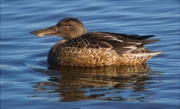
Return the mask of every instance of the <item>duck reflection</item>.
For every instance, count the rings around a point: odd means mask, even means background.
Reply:
[[[151,70],[147,64],[142,64],[144,65],[132,66],[116,66],[94,67],[77,67],[57,66],[52,65],[48,69],[49,72],[43,72],[50,76],[50,78],[45,82],[37,82],[35,87],[36,91],[46,91],[50,93],[58,94],[59,96],[59,100],[62,101],[70,101],[87,100],[91,99],[96,100],[125,100],[134,99],[138,100],[144,98],[145,94],[142,98],[142,93],[135,96],[128,95],[128,96],[132,96],[128,98],[127,95],[126,90],[133,92],[130,94],[134,94],[136,92],[142,92],[149,89],[145,88],[145,84],[149,84],[145,81],[151,79],[149,76]],[[125,93],[126,97],[122,97]]]

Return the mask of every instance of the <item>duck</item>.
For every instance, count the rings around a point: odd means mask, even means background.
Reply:
[[[153,35],[132,35],[115,33],[107,32],[97,32],[95,31],[91,32],[87,32],[85,26],[79,19],[71,17],[67,17],[59,21],[56,25],[46,28],[30,32],[30,33],[40,37],[45,36],[58,36],[63,38],[63,39],[57,42],[50,50],[47,59],[48,63],[53,64],[64,66],[93,66],[91,67],[100,66],[108,66],[131,65],[138,65],[143,64],[147,61],[153,57],[162,53],[162,52],[157,51],[159,52],[152,51],[147,49],[144,45],[152,43],[157,41],[161,41],[158,39],[148,39],[155,36]]]

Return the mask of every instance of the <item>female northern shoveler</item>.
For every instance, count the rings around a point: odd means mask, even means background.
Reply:
[[[52,36],[54,35],[63,37],[64,39],[58,42],[50,49],[48,57],[48,62],[50,63],[63,65],[68,66],[97,66],[118,65],[138,65],[144,63],[152,57],[157,55],[161,53],[162,52],[155,52],[151,51],[144,47],[145,43],[146,44],[152,43],[160,40],[156,39],[150,40],[145,40],[151,37],[153,37],[153,35],[140,36],[138,35],[131,35],[121,34],[106,32],[87,32],[85,27],[83,23],[79,20],[75,18],[65,18],[61,20],[54,26],[40,30],[35,31],[31,32],[33,34],[39,36],[43,36],[47,35]]]

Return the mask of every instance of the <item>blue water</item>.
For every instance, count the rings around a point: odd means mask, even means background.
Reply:
[[[48,108],[57,109],[111,109],[115,108],[130,109],[179,109],[180,103],[180,50],[180,39],[179,35],[180,31],[179,21],[180,17],[180,2],[177,0],[148,0],[144,1],[136,0],[121,1],[99,0],[83,1],[51,0],[47,1],[37,0],[21,0],[17,1],[13,0],[2,0],[0,5],[1,9],[1,31],[0,54],[1,62],[0,66],[1,72],[1,109],[50,109]],[[164,52],[162,54],[153,58],[144,66],[130,67],[126,68],[126,67],[119,68],[115,67],[99,68],[73,68],[65,67],[61,68],[49,65],[46,61],[49,49],[58,41],[62,39],[58,37],[47,37],[39,38],[29,33],[31,31],[51,26],[55,24],[64,17],[74,17],[80,19],[85,25],[88,31],[104,31],[120,33],[146,35],[155,35],[160,41],[146,46],[151,50]]]

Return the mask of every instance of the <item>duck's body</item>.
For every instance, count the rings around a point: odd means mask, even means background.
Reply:
[[[162,52],[157,52],[149,51],[146,47],[142,46],[159,40],[145,40],[147,39],[154,36],[150,35],[145,36],[133,35],[120,34],[105,32],[86,32],[86,30],[84,26],[78,19],[72,18],[66,18],[58,22],[55,26],[41,30],[36,31],[32,32],[34,34],[39,36],[50,35],[54,35],[61,36],[66,39],[64,39],[58,42],[53,46],[49,52],[48,58],[48,62],[54,64],[58,64],[68,66],[98,66],[119,65],[138,65],[144,63],[152,57],[161,53]]]

